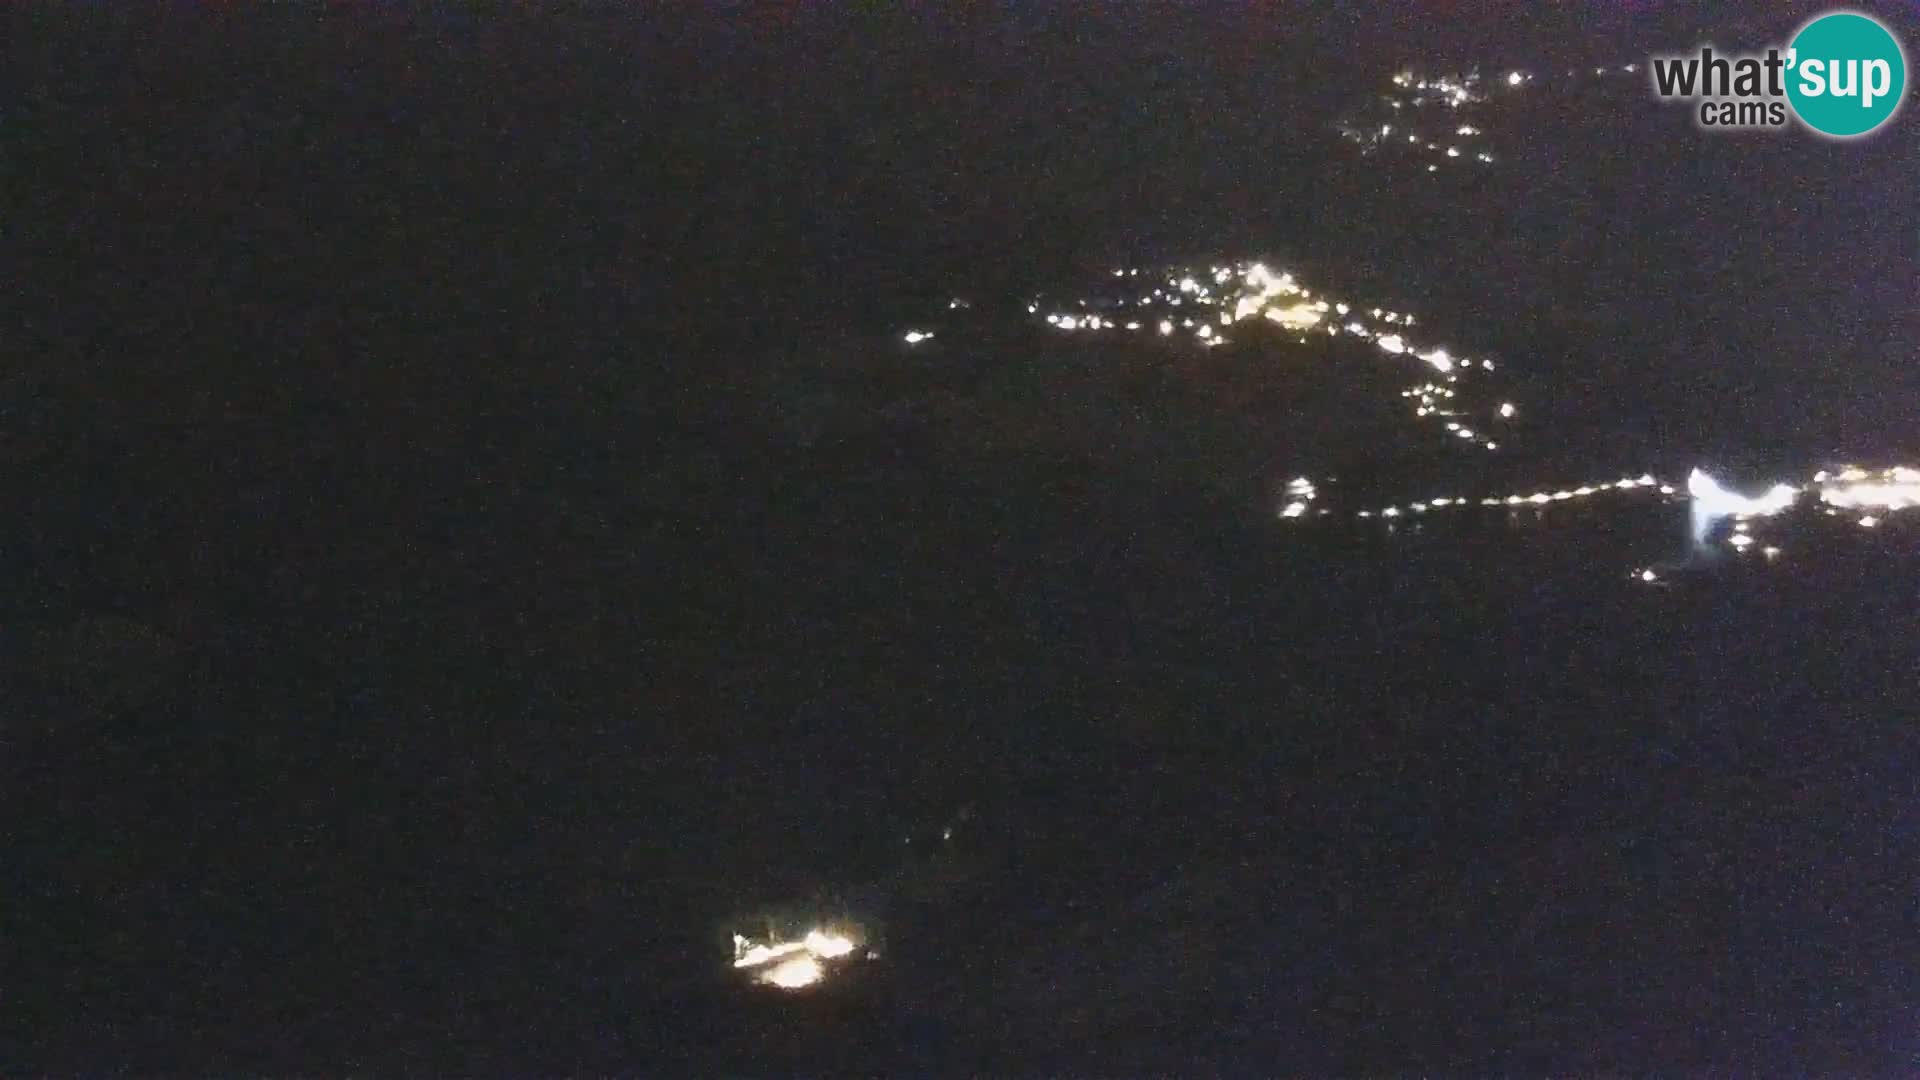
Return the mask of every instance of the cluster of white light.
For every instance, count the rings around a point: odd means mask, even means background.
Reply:
[[[1436,156],[1426,171],[1437,172],[1441,161],[1462,158],[1470,150],[1460,142],[1483,135],[1483,129],[1472,124],[1459,122],[1450,114],[1488,101],[1490,96],[1477,73],[1427,78],[1406,70],[1392,77],[1393,90],[1382,98],[1390,112],[1361,122],[1350,122],[1340,125],[1341,134],[1369,155],[1387,148],[1412,149]],[[1484,150],[1472,152],[1475,161],[1490,165],[1495,158]],[[1519,86],[1527,78],[1515,72],[1506,79],[1509,87]],[[1428,110],[1429,105],[1444,106],[1446,111]]]
[[[1260,262],[1178,268],[1152,273],[1153,284],[1098,301],[1079,299],[1071,309],[1046,313],[1042,320],[1053,329],[1072,332],[1107,331],[1154,333],[1166,339],[1178,335],[1206,349],[1231,343],[1226,329],[1258,318],[1306,342],[1308,334],[1356,337],[1391,356],[1410,355],[1445,377],[1445,384],[1458,383],[1459,372],[1478,366],[1491,372],[1493,362],[1455,356],[1444,347],[1425,348],[1410,341],[1403,331],[1417,325],[1414,315],[1374,307],[1365,315],[1346,302],[1316,295],[1289,271],[1277,271]],[[1457,396],[1451,386],[1429,381],[1401,395],[1415,399],[1416,418],[1462,415],[1457,411],[1441,407],[1440,400]],[[1473,429],[1450,424],[1448,434],[1488,452],[1499,448],[1498,441],[1477,437]],[[1116,318],[1104,313],[1118,310],[1160,314],[1154,309],[1168,309],[1157,318]],[[1113,269],[1112,277],[1131,280],[1142,276],[1138,268]],[[1040,314],[1041,300],[1036,298],[1027,305],[1028,314]],[[1510,403],[1500,415],[1512,416]]]
[[[828,974],[828,967],[821,962],[848,957],[857,947],[856,942],[841,934],[812,929],[800,940],[757,943],[737,933],[733,935],[735,957],[732,966],[737,969],[758,969],[754,981],[783,989],[799,989],[819,982]]]
[[[1127,286],[1122,295],[1076,302],[1073,310],[1045,314],[1044,323],[1061,331],[1125,331],[1212,347],[1229,343],[1223,330],[1257,318],[1305,342],[1307,333],[1360,338],[1388,356],[1411,356],[1436,375],[1402,390],[1400,397],[1413,400],[1416,419],[1433,418],[1451,439],[1494,451],[1500,444],[1463,420],[1470,414],[1484,416],[1490,427],[1518,415],[1511,401],[1464,411],[1457,406],[1462,375],[1475,367],[1493,371],[1494,362],[1455,356],[1443,347],[1422,347],[1403,333],[1417,324],[1413,315],[1375,307],[1363,313],[1344,301],[1316,296],[1290,273],[1252,262],[1148,272],[1149,282]],[[1900,466],[1875,472],[1849,465],[1834,472],[1819,471],[1805,487],[1779,482],[1757,497],[1730,491],[1696,468],[1686,482],[1696,544],[1706,544],[1715,524],[1731,518],[1735,525],[1726,542],[1737,554],[1757,550],[1772,562],[1781,549],[1758,543],[1749,523],[1778,514],[1796,504],[1804,491],[1817,491],[1830,516],[1846,511],[1874,510],[1856,519],[1863,528],[1877,528],[1889,513],[1920,507],[1920,470]],[[1682,493],[1674,486],[1647,474],[1559,489],[1469,498],[1450,494],[1352,513],[1358,519],[1390,519],[1462,508],[1535,508],[1581,501],[1609,493],[1655,494],[1668,499]],[[753,947],[736,960],[736,966],[755,966],[777,960],[794,965],[778,978],[801,986],[820,977],[804,969],[823,955],[803,942]],[[1291,520],[1331,515],[1333,511],[1316,505],[1317,489],[1307,477],[1290,480],[1277,516]],[[1112,318],[1103,312],[1129,308],[1142,311],[1142,318]],[[904,336],[911,345],[932,338],[932,331],[912,330]],[[1113,270],[1116,279],[1142,278],[1138,267]],[[1660,575],[1651,569],[1636,572],[1635,578],[1653,583]],[[1042,312],[1040,298],[1025,305],[1030,316]],[[1479,133],[1464,124],[1459,135]],[[970,307],[957,299],[949,308]]]
[[[1873,472],[1854,466],[1847,466],[1835,473],[1823,471],[1814,474],[1814,484],[1822,501],[1830,507],[1845,510],[1873,509],[1887,513],[1920,507],[1920,470],[1904,466]]]
[[[1515,69],[1494,80],[1492,86],[1483,83],[1478,73],[1429,77],[1405,70],[1391,77],[1391,89],[1378,99],[1387,110],[1339,124],[1341,134],[1370,155],[1390,148],[1434,155],[1436,160],[1426,166],[1427,173],[1437,173],[1444,160],[1462,158],[1471,150],[1457,141],[1484,135],[1484,128],[1468,123],[1457,123],[1456,112],[1499,100],[1499,91],[1513,92],[1537,80],[1535,74]],[[1602,66],[1592,69],[1594,76],[1638,72],[1636,63],[1612,67]],[[1486,150],[1472,150],[1474,161],[1490,165],[1496,159]],[[1566,75],[1570,80],[1584,73],[1581,69],[1566,69]],[[1423,126],[1422,119],[1433,121]]]
[[[930,332],[918,330],[909,330],[903,334],[903,340],[909,345],[916,345],[933,338],[934,334]]]
[[[1749,497],[1725,489],[1712,477],[1696,467],[1689,475],[1687,487],[1691,500],[1692,535],[1696,545],[1704,545],[1716,524],[1730,517],[1740,524],[1751,518],[1775,515],[1791,507],[1799,498],[1800,488],[1784,483],[1776,484],[1760,497]]]
[[[1678,491],[1671,485],[1662,483],[1650,474],[1644,475],[1553,490],[1540,490],[1529,493],[1469,498],[1454,496],[1444,496],[1388,506],[1377,510],[1365,509],[1356,511],[1354,516],[1363,519],[1381,518],[1393,519],[1412,514],[1425,514],[1432,511],[1472,508],[1512,508],[1537,507],[1583,500],[1611,492],[1657,493],[1662,496],[1674,496]]]
[[[1307,515],[1311,504],[1317,496],[1317,489],[1310,479],[1305,477],[1299,477],[1289,481],[1286,487],[1287,502],[1281,510],[1279,516],[1285,519],[1297,519]]]

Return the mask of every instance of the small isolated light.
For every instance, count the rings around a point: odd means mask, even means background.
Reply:
[[[1637,65],[1633,64],[1629,64],[1624,66],[1623,70],[1627,73],[1635,73],[1637,70]]]
[[[1774,546],[1768,546],[1763,548],[1763,555],[1770,561],[1778,558],[1781,553],[1781,548]]]
[[[1880,523],[1878,518],[1874,516],[1865,516],[1860,519],[1859,523],[1862,527],[1869,528],[1874,528]]]
[[[910,345],[916,345],[933,337],[932,333],[913,330],[905,333],[904,338],[905,342]]]
[[[1494,441],[1489,441],[1485,443],[1485,450],[1494,451],[1498,449],[1498,443]]]
[[[1163,336],[1167,336],[1172,334],[1174,330],[1174,326],[1172,322],[1164,320],[1158,324],[1158,331]]]
[[[1508,75],[1507,80],[1509,86],[1520,86],[1524,80],[1523,74],[1515,70]]]
[[[1649,568],[1642,570],[1639,576],[1641,581],[1647,583],[1651,583],[1657,580],[1657,575],[1655,571]]]
[[[1307,505],[1303,502],[1296,501],[1288,504],[1282,511],[1280,517],[1290,519],[1299,518],[1307,512]]]
[[[1499,408],[1499,415],[1503,418],[1510,418],[1514,416],[1516,412],[1514,405],[1510,403],[1503,403]]]
[[[1457,158],[1460,156],[1460,152],[1457,147],[1448,147],[1446,151],[1446,156],[1450,158]]]
[[[1743,551],[1755,542],[1752,536],[1745,533],[1739,533],[1730,538],[1729,542],[1735,549]]]

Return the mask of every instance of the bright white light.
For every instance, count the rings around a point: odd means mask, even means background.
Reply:
[[[1444,348],[1437,348],[1418,357],[1442,373],[1452,372],[1454,365],[1454,361]]]
[[[1446,151],[1446,156],[1450,158],[1458,158],[1460,155],[1458,148],[1449,146]]]
[[[785,989],[800,989],[818,982],[824,976],[824,971],[816,959],[810,955],[800,955],[784,961],[762,974],[759,979],[762,983]]]
[[[1301,517],[1307,512],[1307,505],[1303,502],[1296,501],[1288,504],[1282,511],[1281,516],[1289,519]]]
[[[829,959],[842,957],[851,953],[856,947],[853,941],[841,935],[825,933],[816,929],[808,932],[803,942],[806,949],[816,956]]]
[[[1640,581],[1647,583],[1651,583],[1657,580],[1657,574],[1651,569],[1644,569],[1640,575]]]
[[[1295,330],[1304,330],[1318,325],[1322,321],[1323,315],[1314,305],[1302,302],[1286,308],[1267,308],[1264,312],[1264,317],[1288,329]]]
[[[1711,476],[1696,468],[1688,476],[1688,490],[1692,498],[1692,532],[1696,544],[1704,544],[1715,522],[1730,516],[1772,516],[1791,506],[1798,496],[1798,490],[1790,485],[1777,484],[1763,496],[1751,498],[1724,489]],[[1644,476],[1637,480],[1621,482],[1620,486],[1651,486],[1655,483],[1651,476]]]
[[[1509,86],[1519,86],[1524,80],[1524,76],[1519,71],[1515,71],[1508,74],[1507,81]]]
[[[1167,336],[1172,334],[1174,330],[1174,325],[1170,321],[1162,320],[1158,325],[1157,329],[1162,336]]]
[[[1755,542],[1753,538],[1749,535],[1744,533],[1737,533],[1729,539],[1729,543],[1737,549],[1743,550]]]
[[[1384,335],[1377,339],[1376,343],[1382,350],[1392,354],[1400,354],[1408,351],[1402,339],[1397,335]]]
[[[905,332],[904,337],[905,342],[911,346],[930,339],[934,336],[932,333],[915,330]]]
[[[1499,408],[1499,415],[1503,418],[1510,418],[1514,416],[1516,411],[1515,406],[1511,403],[1503,403]]]
[[[1868,528],[1876,527],[1880,522],[1877,517],[1869,515],[1861,518],[1858,523],[1863,527]]]
[[[755,943],[736,933],[733,937],[735,956],[733,966],[738,969],[765,968],[754,977],[757,982],[786,989],[798,989],[819,982],[828,972],[820,961],[844,958],[855,951],[857,944],[844,935],[813,928],[800,941],[777,941],[766,944]]]
[[[1832,506],[1849,509],[1873,508],[1891,510],[1920,506],[1920,474],[1910,468],[1902,467],[1888,470],[1877,477],[1870,477],[1862,470],[1850,469],[1842,473],[1839,483],[1823,482],[1820,494],[1822,501]],[[1821,481],[1822,474],[1816,474],[1816,481]]]
[[[1457,129],[1456,134],[1462,136],[1471,136],[1479,134],[1479,130],[1469,125],[1463,125]]]

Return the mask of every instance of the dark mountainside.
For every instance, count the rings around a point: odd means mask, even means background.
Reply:
[[[7,221],[24,264],[9,295],[0,460],[12,528],[0,529],[0,741],[10,866],[2,1071],[1250,1071],[1896,1071],[1913,1063],[1915,564],[1911,534],[1809,539],[1791,574],[1732,574],[1658,594],[1622,589],[1623,569],[1679,552],[1683,525],[1657,511],[1415,531],[1276,531],[1264,496],[1300,455],[1329,455],[1383,486],[1423,466],[1356,403],[1373,387],[1221,366],[1209,373],[1002,326],[905,360],[892,335],[957,292],[984,305],[1120,262],[1263,253],[1412,306],[1462,344],[1500,354],[1539,402],[1577,402],[1566,425],[1537,433],[1539,481],[1646,461],[1764,466],[1914,458],[1913,118],[1859,148],[1785,135],[1716,140],[1631,97],[1526,126],[1511,169],[1441,182],[1361,161],[1328,126],[1400,63],[1433,55],[1545,66],[1689,47],[1735,22],[1603,7],[1515,37],[1512,6],[1457,16],[1322,14],[828,18],[765,8],[717,18],[11,11]],[[916,867],[896,839],[976,805],[951,882],[888,912],[888,955],[855,983],[796,1000],[744,994],[721,976],[729,918]],[[1755,44],[1795,24],[1740,6]]]

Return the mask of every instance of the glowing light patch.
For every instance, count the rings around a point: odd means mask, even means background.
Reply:
[[[1324,315],[1311,304],[1301,303],[1285,308],[1267,308],[1264,313],[1264,317],[1288,329],[1303,330],[1318,326]]]
[[[737,969],[761,969],[754,976],[754,982],[789,990],[800,989],[821,982],[831,970],[822,961],[843,959],[853,953],[858,945],[849,937],[815,928],[798,941],[779,941],[758,944],[738,934],[733,935],[735,958],[732,966]]]
[[[935,336],[930,332],[925,332],[917,330],[910,330],[903,335],[904,341],[910,345],[916,345],[924,341],[929,340]]]
[[[825,973],[818,961],[809,955],[801,955],[779,963],[761,975],[757,981],[784,989],[798,989],[815,984],[823,978]]]
[[[1798,496],[1798,489],[1788,484],[1777,484],[1763,496],[1752,498],[1728,491],[1709,475],[1696,468],[1688,476],[1688,491],[1692,498],[1692,533],[1696,545],[1704,545],[1716,522],[1729,517],[1740,516],[1749,517],[1774,515],[1792,506]],[[1638,480],[1621,482],[1624,488],[1628,483],[1651,487],[1655,482],[1651,476],[1644,476]]]
[[[1503,418],[1510,418],[1514,416],[1516,412],[1515,406],[1510,403],[1504,403],[1498,408],[1499,415]]]
[[[1899,510],[1920,506],[1920,471],[1905,467],[1896,467],[1874,476],[1856,468],[1843,471],[1836,482],[1822,474],[1816,474],[1815,481],[1822,484],[1820,491],[1821,500],[1829,505],[1844,509],[1862,509]]]

